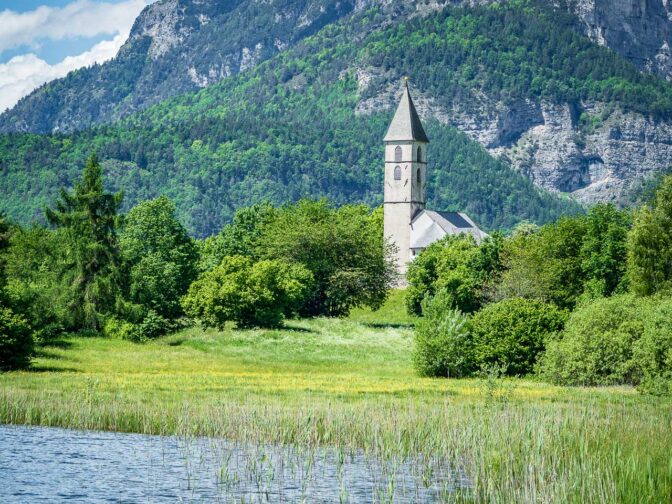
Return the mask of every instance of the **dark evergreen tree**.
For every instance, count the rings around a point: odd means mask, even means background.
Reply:
[[[46,209],[46,215],[49,222],[55,226],[65,230],[65,250],[64,259],[68,265],[66,269],[74,295],[71,307],[75,316],[76,326],[85,329],[98,329],[100,325],[100,315],[112,311],[117,290],[115,277],[119,263],[119,252],[117,240],[117,229],[119,225],[118,210],[123,197],[122,193],[113,194],[105,192],[103,185],[103,172],[95,154],[89,157],[82,174],[81,180],[76,183],[73,191],[61,190],[59,198],[53,208]]]

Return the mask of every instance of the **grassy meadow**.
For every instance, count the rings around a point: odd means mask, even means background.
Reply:
[[[319,319],[288,322],[282,330],[203,330],[195,327],[142,345],[114,339],[70,337],[41,350],[30,371],[0,374],[0,423],[27,424],[161,434],[220,436],[242,441],[284,443],[305,447],[331,446],[340,450],[361,450],[384,461],[427,455],[440,458],[470,479],[472,487],[446,496],[446,500],[501,502],[663,502],[672,501],[672,400],[643,396],[629,388],[576,389],[556,387],[529,380],[470,379],[456,380],[418,378],[412,368],[413,321],[405,315],[400,293],[395,293],[385,307],[376,314],[360,309],[344,320]]]

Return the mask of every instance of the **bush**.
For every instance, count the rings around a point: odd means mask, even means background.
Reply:
[[[311,273],[314,285],[300,308],[301,316],[347,316],[353,308],[366,306],[375,310],[381,307],[396,279],[396,269],[391,258],[391,245],[385,242],[383,232],[382,209],[373,211],[365,205],[346,205],[335,208],[325,200],[315,201],[301,200],[295,204],[289,204],[282,207],[258,229],[253,232],[259,236],[253,240],[256,258],[302,265]]]
[[[672,298],[661,298],[663,299],[652,300],[641,338],[636,343],[633,349],[633,358],[641,373],[641,381],[638,385],[641,392],[657,395],[672,395]]]
[[[442,290],[434,298],[428,299],[423,303],[424,317],[417,322],[415,333],[415,345],[413,357],[415,367],[420,375],[435,377],[462,377],[467,376],[475,370],[472,343],[469,323],[466,317],[458,310],[452,308],[453,299],[451,295]]]
[[[129,339],[134,327],[133,323],[113,317],[109,317],[105,322],[102,333],[106,337],[117,339]]]
[[[603,298],[579,307],[570,317],[561,338],[549,343],[541,368],[542,375],[551,382],[564,385],[598,385],[635,384],[639,379],[632,357],[632,352],[635,341],[639,338],[644,329],[643,322],[638,313],[648,302],[629,296],[615,296],[607,299]]]
[[[240,327],[276,327],[281,325],[283,318],[296,312],[311,292],[313,281],[312,273],[301,265],[272,260],[266,260],[255,263],[249,258],[241,256],[225,257],[220,265],[202,275],[192,284],[183,300],[184,311],[190,316],[198,319],[206,326],[223,328],[227,321],[233,321]]]
[[[616,385],[621,384],[640,385],[642,392],[669,393],[668,386],[672,371],[672,299],[639,298],[629,295],[621,295],[595,301],[578,308],[569,319],[562,337],[549,344],[541,366],[542,376],[554,383],[565,385]]]
[[[123,339],[138,342],[142,342],[153,339],[165,334],[173,328],[171,322],[166,319],[152,310],[149,310],[142,320],[136,323],[114,317],[108,318],[104,326],[103,333],[105,336],[116,339]]]
[[[405,300],[408,312],[412,315],[422,315],[423,299],[434,296],[435,292],[443,291],[442,296],[451,296],[450,306],[467,313],[478,310],[483,302],[483,291],[487,282],[489,282],[500,267],[500,252],[503,242],[502,237],[496,234],[485,239],[479,247],[472,237],[467,235],[449,236],[429,246],[410,264],[407,273],[408,287]]]
[[[33,339],[29,326],[23,318],[13,313],[10,309],[6,308],[0,307],[0,370],[20,369],[28,366],[33,349]]]
[[[566,316],[564,312],[549,304],[538,301],[519,298],[513,298],[489,305],[472,317],[475,362],[479,367],[496,364],[503,367],[508,375],[525,375],[533,371],[539,356],[545,349],[546,341],[562,330]]]

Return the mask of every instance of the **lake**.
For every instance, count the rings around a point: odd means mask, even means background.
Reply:
[[[174,437],[68,430],[64,429],[0,425],[0,503],[63,502],[146,502],[150,503],[199,502],[296,502],[319,503],[344,502],[443,502],[456,488],[469,489],[470,483],[464,475],[457,474],[441,461],[428,458],[382,461],[359,452],[351,453],[323,448],[307,451],[296,447],[242,444],[220,439]]]

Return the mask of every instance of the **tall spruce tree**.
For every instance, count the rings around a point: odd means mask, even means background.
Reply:
[[[65,251],[66,272],[74,292],[72,307],[77,327],[84,329],[98,329],[100,324],[100,315],[110,311],[113,307],[116,290],[115,274],[119,261],[119,254],[116,231],[119,226],[118,210],[123,197],[122,193],[113,194],[104,192],[102,169],[95,154],[89,157],[84,168],[81,180],[76,183],[73,191],[61,190],[59,197],[53,209],[46,209],[46,217],[51,224],[64,229],[66,238]]]

